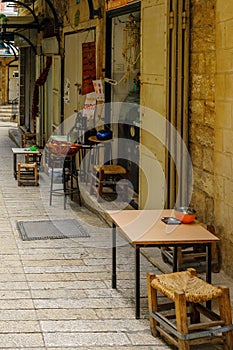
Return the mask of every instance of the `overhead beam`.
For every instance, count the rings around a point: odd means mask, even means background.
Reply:
[[[13,24],[9,24],[5,23],[7,24],[2,24],[1,27],[3,30],[10,29],[39,29],[39,27],[40,27],[38,23],[24,24],[18,24],[20,23],[16,24],[17,23]]]
[[[30,40],[26,36],[21,33],[17,32],[4,32],[0,33],[0,40],[8,42],[14,41],[14,37],[15,35],[20,37],[28,43],[33,50],[36,55],[37,53],[37,52],[36,48]]]
[[[35,22],[38,23],[38,18],[35,13],[33,9],[28,5],[20,1],[16,0],[12,0],[9,2],[15,3],[21,6],[26,8],[32,15],[34,19]],[[4,3],[8,2],[7,0],[3,0],[0,2]]]
[[[49,7],[53,15],[54,19],[54,24],[55,28],[59,28],[61,25],[61,23],[59,23],[58,16],[54,6],[51,0],[45,0],[45,1]],[[38,18],[35,13],[34,11],[34,7],[33,5],[33,9],[28,5],[18,0],[11,0],[10,2],[17,4],[26,8],[32,14],[34,18],[36,23],[38,23]],[[6,0],[2,0],[2,2],[9,2]],[[34,5],[34,0],[33,3]]]

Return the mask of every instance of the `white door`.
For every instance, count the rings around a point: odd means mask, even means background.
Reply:
[[[17,100],[19,97],[19,75],[18,66],[9,66],[9,88],[8,97],[8,101],[12,103],[12,102],[17,101]]]
[[[95,41],[95,30],[93,29],[91,30],[87,30],[83,32],[78,33],[74,33],[65,35],[65,51],[64,74],[64,93],[63,97],[64,101],[64,118],[65,120],[71,116],[74,115],[75,111],[80,111],[83,107],[86,95],[82,95],[82,43]]]

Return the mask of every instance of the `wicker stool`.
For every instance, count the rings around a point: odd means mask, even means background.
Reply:
[[[103,166],[95,165],[93,167],[93,172],[91,176],[91,181],[90,194],[94,194],[95,185],[98,184],[97,195],[97,200],[100,201],[103,194],[103,186],[115,186],[117,182],[121,179],[125,177],[127,177],[127,172],[126,170],[123,166],[119,165],[112,164],[108,165],[101,165]],[[127,192],[125,188],[124,195],[127,196]]]
[[[18,162],[18,171],[17,175],[18,179],[18,186],[25,185],[31,185],[38,186],[38,173],[37,164],[36,162],[32,163],[22,163]]]
[[[219,343],[224,345],[224,349],[229,350],[233,348],[233,330],[229,290],[227,287],[214,287],[196,276],[196,269],[189,269],[185,271],[159,275],[147,274],[148,298],[148,303],[150,315],[150,324],[152,335],[156,336],[158,333],[171,343],[181,350],[189,350],[191,345],[210,343]],[[201,304],[214,299],[218,299],[220,315],[218,315]],[[158,300],[157,291],[161,293],[171,300],[173,304],[169,304],[158,305]],[[171,314],[175,307],[175,313]]]

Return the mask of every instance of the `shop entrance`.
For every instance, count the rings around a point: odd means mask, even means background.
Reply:
[[[109,122],[113,130],[114,138],[118,137],[118,150],[116,155],[117,163],[125,167],[129,173],[129,179],[132,184],[135,193],[138,193],[139,159],[139,141],[140,89],[140,8],[140,4],[126,6],[118,9],[108,14],[107,25],[107,39],[106,84],[106,102],[111,102],[111,115]],[[110,83],[108,78],[111,78]]]

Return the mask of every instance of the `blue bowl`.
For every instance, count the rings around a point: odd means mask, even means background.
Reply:
[[[96,136],[98,140],[108,140],[112,138],[112,131],[110,130],[99,130],[101,131],[97,131]]]

